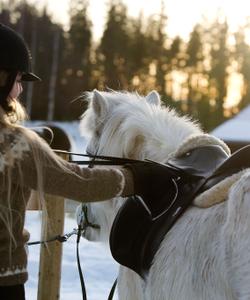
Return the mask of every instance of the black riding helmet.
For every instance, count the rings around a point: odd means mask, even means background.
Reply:
[[[16,32],[9,27],[1,23],[0,24],[0,71],[6,71],[8,76],[4,84],[0,85],[0,102],[5,101],[9,94],[13,85],[18,72],[21,72],[22,74],[21,80],[26,81],[38,81],[42,80],[31,71],[31,56],[28,48],[23,38]]]
[[[40,78],[31,72],[31,56],[28,48],[23,38],[16,32],[10,28],[0,23],[0,70],[14,71],[18,71],[23,73],[22,78],[23,81],[34,81],[41,80]]]

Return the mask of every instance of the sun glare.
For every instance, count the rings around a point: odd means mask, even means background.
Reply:
[[[250,16],[250,2],[246,0],[231,1],[227,1],[223,0],[225,1],[218,1],[219,4],[221,2],[220,6],[225,15],[228,19],[228,21],[231,27],[236,31],[240,24],[241,25],[245,24],[247,20]]]
[[[196,24],[206,21],[212,21],[218,17],[227,21],[231,32],[236,32],[240,26],[245,26],[248,22],[249,28],[245,30],[245,35],[246,41],[250,46],[250,0],[239,0],[235,1],[225,0],[211,0],[207,1],[195,0],[176,0],[172,1],[166,0],[120,0],[127,6],[129,15],[135,17],[142,13],[146,17],[150,15],[155,15],[160,14],[162,3],[164,7],[164,12],[167,16],[166,29],[167,36],[171,38],[179,36],[186,40],[189,38],[190,33]],[[105,25],[109,0],[89,0],[89,16],[93,25],[93,36],[94,40],[98,40],[102,35]],[[53,16],[54,21],[61,22],[67,29],[69,22],[69,6],[70,0],[29,0],[30,3],[36,4],[39,8],[46,4],[48,8],[48,12]],[[242,88],[242,78],[237,74],[231,74],[229,79],[230,85],[228,92],[229,95],[227,103],[227,108],[239,102],[240,92]]]
[[[220,14],[226,17],[228,21],[230,29],[234,32],[241,25],[245,24],[248,16],[250,20],[250,2],[247,0],[239,0],[235,1],[225,0],[212,0],[208,1],[194,0],[176,0],[172,1],[166,0],[157,0],[153,1],[147,0],[121,0],[127,6],[129,15],[137,16],[142,12],[146,16],[154,14],[159,14],[161,9],[161,4],[163,4],[168,18],[167,23],[167,31],[169,36],[172,37],[179,35],[184,38],[188,38],[190,32],[193,28],[195,24],[201,22],[205,19],[212,20],[216,15]],[[54,18],[54,20],[63,24],[67,27],[69,20],[68,12],[70,0],[45,0],[41,1],[35,0],[29,0],[30,3],[35,3],[38,7],[42,7],[43,4],[47,4],[48,10]],[[90,17],[93,23],[94,35],[97,40],[101,35],[104,27],[108,1],[92,0],[89,3],[89,11]],[[250,32],[248,35],[248,41],[250,41]]]

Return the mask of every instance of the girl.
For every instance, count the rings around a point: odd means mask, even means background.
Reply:
[[[38,190],[40,196],[41,206],[43,206],[43,193],[53,194],[77,200],[83,202],[100,201],[118,196],[131,194],[133,187],[132,175],[128,169],[108,168],[96,169],[80,168],[76,165],[68,163],[57,157],[46,143],[36,134],[32,131],[19,125],[18,121],[25,119],[25,111],[17,99],[22,91],[22,81],[36,81],[41,79],[30,71],[30,56],[29,51],[22,37],[5,25],[0,24],[0,259],[0,299],[16,299],[21,300],[25,299],[24,284],[28,278],[27,269],[27,257],[25,246],[29,236],[24,230],[25,209],[32,189]]]

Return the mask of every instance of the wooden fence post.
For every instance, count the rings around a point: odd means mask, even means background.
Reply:
[[[53,300],[60,299],[60,292],[61,270],[63,244],[57,241],[49,243],[46,245],[41,244],[40,253],[39,276],[38,289],[37,300]],[[47,195],[45,197],[47,212],[47,227],[45,220],[46,216],[43,210],[42,217],[42,232],[41,237],[42,241],[46,236],[48,239],[56,236],[57,235],[62,235],[64,231],[64,200],[62,197]],[[68,159],[64,154],[63,159]]]

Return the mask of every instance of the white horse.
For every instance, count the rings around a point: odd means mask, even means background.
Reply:
[[[250,299],[250,172],[246,171],[235,176],[225,183],[217,186],[211,191],[196,198],[192,205],[165,236],[154,258],[153,263],[145,280],[128,268],[120,266],[118,280],[118,292],[120,300],[221,300]],[[159,95],[154,91],[144,98],[136,94],[113,92],[101,92],[95,91],[88,94],[89,106],[81,123],[82,134],[90,133],[90,140],[87,148],[90,153],[140,159],[149,159],[165,163],[171,156],[175,156],[200,145],[219,144],[225,151],[229,152],[227,146],[221,141],[202,132],[199,126],[186,117],[180,117],[172,110],[161,107]],[[86,239],[108,241],[110,229],[115,216],[124,199],[115,198],[108,201],[89,204],[89,219],[101,226],[100,230],[88,228],[85,234]]]

